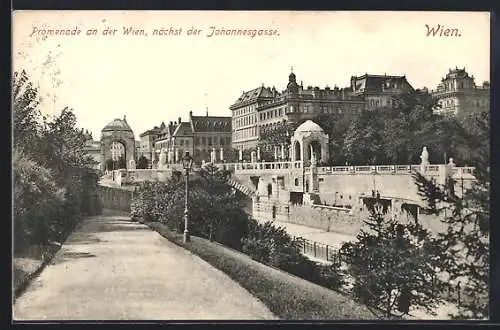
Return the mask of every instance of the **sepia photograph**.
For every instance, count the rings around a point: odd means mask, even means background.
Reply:
[[[12,321],[182,321],[199,320],[266,321],[489,320],[490,188],[490,12],[412,11],[151,11],[17,10],[12,12]]]

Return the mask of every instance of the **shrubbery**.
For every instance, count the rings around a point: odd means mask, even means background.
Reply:
[[[41,115],[38,109],[38,91],[29,80],[25,72],[14,73],[13,90],[13,152],[14,228],[14,242],[15,254],[33,245],[44,245],[52,241],[61,241],[74,226],[81,215],[100,214],[101,207],[97,191],[98,176],[92,168],[93,160],[86,154],[85,147],[86,135],[76,127],[76,117],[70,109],[64,108],[60,115],[49,120]]]

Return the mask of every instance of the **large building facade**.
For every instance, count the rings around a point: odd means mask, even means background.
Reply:
[[[396,101],[398,96],[405,95],[410,95],[416,91],[407,80],[406,76],[378,75],[366,74],[358,77],[354,76],[351,77],[350,85],[351,95],[363,97],[365,104],[365,109],[370,110],[374,110],[380,108],[390,108],[395,106],[394,102]]]
[[[469,76],[465,69],[460,69],[456,68],[449,71],[445,78],[442,79],[436,90],[432,92],[432,96],[437,100],[437,108],[433,111],[437,114],[450,116],[463,117],[472,114],[484,111],[489,111],[490,107],[490,86],[488,82],[484,82],[482,86],[476,86],[473,76]]]
[[[156,140],[164,131],[166,127],[165,123],[163,121],[160,126],[155,126],[154,128],[140,134],[139,149],[139,154],[138,152],[139,157],[142,156],[146,158],[151,165],[152,158],[155,148],[155,144]]]
[[[352,114],[361,113],[365,107],[364,97],[360,95],[353,95],[350,88],[339,89],[338,87],[331,88],[327,87],[323,89],[311,86],[304,88],[302,84],[297,84],[296,75],[292,72],[289,76],[287,87],[284,91],[278,92],[275,87],[270,88],[262,86],[243,93],[230,108],[232,115],[232,144],[234,149],[249,149],[257,146],[262,128],[271,128],[282,122],[296,122],[306,119],[311,119],[320,114]]]
[[[220,150],[222,147],[224,156],[224,149],[227,155],[231,148],[231,117],[213,116],[195,116],[190,110],[189,117],[189,121],[183,122],[179,117],[177,122],[171,122],[162,129],[160,134],[156,138],[154,144],[153,163],[156,164],[160,158],[161,151],[164,150],[171,155],[167,162],[179,162],[187,150],[193,157],[194,161],[198,163],[204,160],[209,161],[211,152],[215,149],[220,160]]]

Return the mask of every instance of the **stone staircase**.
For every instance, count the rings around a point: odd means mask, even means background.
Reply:
[[[256,191],[251,189],[248,187],[240,183],[233,179],[229,179],[228,182],[229,185],[237,190],[250,197],[252,197],[256,196]]]

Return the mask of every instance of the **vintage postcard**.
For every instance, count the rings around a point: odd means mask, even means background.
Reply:
[[[13,213],[13,320],[237,320],[420,320],[489,319],[489,213],[490,12],[344,11],[39,11],[13,11],[12,125]]]

